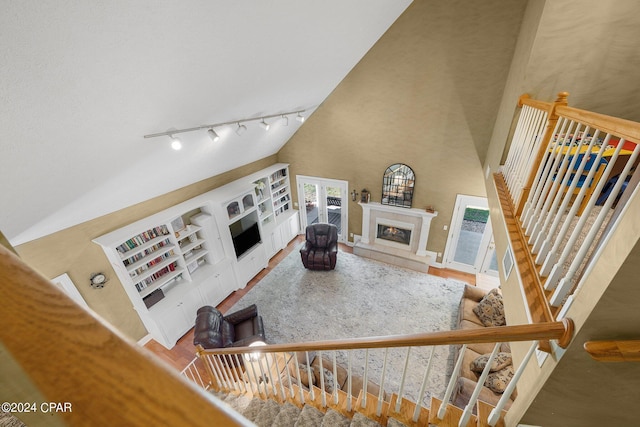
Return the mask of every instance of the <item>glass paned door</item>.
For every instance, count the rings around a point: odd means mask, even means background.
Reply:
[[[340,186],[332,186],[328,185],[325,187],[326,191],[326,200],[327,222],[336,225],[338,229],[338,234],[342,235],[342,199],[344,195]]]
[[[489,254],[492,238],[492,231],[486,199],[481,197],[458,195],[445,254],[445,267],[472,273],[483,271],[483,264],[488,268],[491,264],[491,259]]]
[[[338,229],[339,241],[343,242],[347,239],[343,230],[343,224],[347,224],[347,213],[346,209],[347,203],[347,182],[344,181],[302,176],[297,176],[299,204],[304,207],[304,214],[302,217],[303,224],[303,229],[308,225],[319,223],[330,223],[336,225]]]
[[[320,204],[319,195],[319,186],[320,185],[308,182],[304,182],[302,185],[303,189],[303,193],[306,219],[306,225],[314,224],[320,222],[320,212],[319,208]]]

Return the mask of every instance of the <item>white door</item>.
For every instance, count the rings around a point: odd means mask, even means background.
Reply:
[[[444,259],[445,267],[469,273],[476,273],[486,271],[490,273],[493,267],[492,260],[495,256],[491,251],[495,253],[495,249],[491,249],[492,237],[492,229],[490,221],[488,205],[486,198],[474,196],[458,195],[450,228]]]
[[[308,225],[319,223],[330,223],[336,225],[338,229],[338,239],[341,243],[346,241],[347,207],[348,186],[346,181],[303,176],[296,176],[298,191],[299,205],[301,208],[302,231]]]

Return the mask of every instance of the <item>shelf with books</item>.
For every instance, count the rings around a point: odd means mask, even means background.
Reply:
[[[185,273],[185,269],[181,268],[177,268],[172,271],[167,268],[166,273],[162,273],[161,280],[157,280],[139,291],[139,295],[143,299],[155,291],[170,283],[174,279],[179,276]]]

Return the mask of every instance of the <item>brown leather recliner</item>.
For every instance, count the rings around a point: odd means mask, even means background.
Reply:
[[[302,261],[304,265],[307,269],[318,270],[331,270],[335,268],[338,249],[338,230],[335,225],[326,223],[319,223],[307,226],[306,231],[306,240],[305,244],[300,250]]]
[[[265,341],[265,336],[262,318],[258,314],[257,306],[254,304],[224,317],[221,312],[212,306],[205,306],[198,309],[194,330],[194,337],[193,341],[194,345],[200,345],[206,349],[228,347],[233,347],[248,346],[252,343],[258,341]]]

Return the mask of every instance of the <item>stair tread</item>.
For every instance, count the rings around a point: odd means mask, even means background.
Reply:
[[[275,418],[273,423],[273,427],[294,427],[297,420],[300,414],[301,409],[294,405],[288,402],[283,404],[278,414]]]
[[[330,408],[325,414],[322,421],[321,427],[349,427],[351,423],[351,420],[338,412]]]
[[[277,416],[281,410],[281,405],[273,400],[266,400],[262,408],[254,420],[254,423],[259,427],[271,427],[273,424]]]
[[[310,405],[305,405],[301,411],[297,421],[296,420],[295,427],[321,427],[324,415],[321,411]]]
[[[253,422],[255,421],[258,415],[264,406],[266,401],[259,398],[253,398],[242,412],[242,415],[249,420]]]

